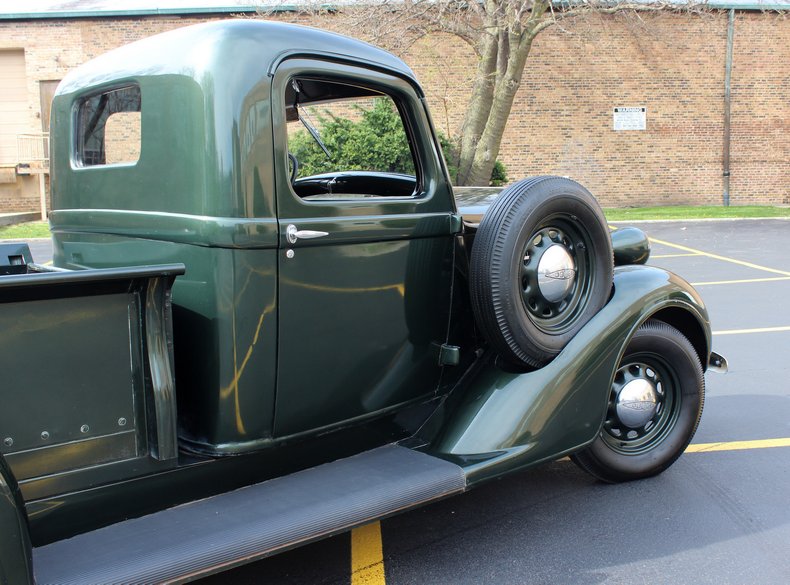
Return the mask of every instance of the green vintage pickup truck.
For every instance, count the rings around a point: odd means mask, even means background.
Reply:
[[[704,396],[703,371],[727,365],[712,349],[708,316],[699,295],[679,276],[645,265],[650,245],[638,229],[610,230],[590,192],[565,177],[535,177],[517,182],[484,206],[457,206],[421,88],[410,69],[395,56],[358,41],[314,29],[239,19],[184,28],[119,48],[76,69],[61,82],[52,108],[52,268],[35,265],[25,249],[7,249],[0,289],[2,408],[0,412],[0,581],[5,584],[180,583],[220,571],[466,490],[484,481],[567,455],[602,481],[626,481],[661,473],[685,450],[699,422]],[[370,122],[381,132],[360,132]]]

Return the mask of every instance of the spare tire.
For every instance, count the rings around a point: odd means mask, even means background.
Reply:
[[[484,336],[505,361],[518,366],[541,367],[554,358],[573,337],[605,304],[610,294],[613,275],[613,253],[610,235],[604,216],[595,198],[580,183],[561,177],[544,176],[525,179],[506,188],[483,216],[474,240],[470,264],[470,290],[475,318]]]

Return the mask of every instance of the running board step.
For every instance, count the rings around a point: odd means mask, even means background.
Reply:
[[[34,549],[33,562],[36,582],[40,584],[78,585],[105,583],[183,583],[205,575],[259,559],[289,547],[340,532],[375,519],[463,491],[466,486],[464,472],[455,464],[396,445],[389,445],[290,475],[113,525]]]

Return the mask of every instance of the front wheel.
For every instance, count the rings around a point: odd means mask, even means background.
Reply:
[[[650,320],[638,330],[627,347],[612,384],[605,422],[599,436],[588,447],[572,456],[573,461],[596,478],[609,482],[627,481],[657,475],[669,467],[682,453],[690,442],[698,426],[704,403],[704,379],[700,361],[692,345],[680,331],[663,322]]]

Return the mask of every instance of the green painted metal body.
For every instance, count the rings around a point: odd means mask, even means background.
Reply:
[[[664,311],[681,308],[692,316],[699,331],[708,332],[708,316],[701,299],[687,283],[673,274],[652,267],[628,266],[616,269],[613,295],[607,305],[578,333],[552,362],[540,369],[527,373],[509,372],[500,368],[492,357],[482,360],[463,390],[451,397],[426,425],[424,438],[429,442],[428,452],[455,461],[467,470],[467,480],[471,484],[558,457],[584,447],[598,435],[606,413],[607,401],[615,371],[628,341],[639,326],[649,318],[662,318]],[[711,347],[709,334],[704,332],[707,346]],[[707,362],[707,354],[699,357]]]
[[[28,524],[22,496],[15,479],[3,456],[0,454],[0,525],[2,529],[0,533],[0,585],[33,585],[33,572],[30,540],[28,530]]]
[[[180,453],[166,465],[128,460],[86,468],[78,479],[62,473],[22,487],[30,536],[36,545],[281,475],[393,441],[409,440],[413,446],[462,465],[471,484],[578,449],[591,441],[600,430],[612,377],[629,337],[647,317],[664,315],[692,336],[704,364],[710,352],[710,332],[704,305],[688,283],[659,269],[636,266],[617,269],[612,300],[547,367],[526,374],[502,370],[477,336],[467,298],[467,251],[475,231],[461,222],[422,92],[410,70],[399,59],[364,43],[311,29],[254,21],[231,21],[186,28],[120,48],[76,70],[60,85],[52,108],[52,224],[55,266],[88,274],[98,269],[180,263],[186,267],[173,286],[173,339]],[[414,196],[345,201],[304,201],[293,192],[288,170],[285,91],[294,75],[367,87],[394,96],[406,123],[418,169]],[[84,97],[136,85],[142,94],[140,155],[135,164],[81,165],[75,156],[77,107]],[[167,354],[167,325],[161,317],[139,331],[158,356]],[[625,263],[643,261],[645,241],[630,231],[615,246]],[[139,360],[132,369],[134,377],[164,379],[166,362]],[[324,238],[288,241],[288,226],[328,233]],[[153,294],[151,315],[167,315],[161,291]],[[84,344],[100,339],[97,324],[82,331]],[[104,414],[130,406],[120,398],[102,405]],[[66,343],[67,335],[56,328],[49,332],[55,343]],[[12,487],[14,467],[1,469],[5,484]],[[87,311],[89,300],[60,312]],[[143,411],[147,429],[156,420]]]
[[[649,240],[644,232],[638,228],[630,227],[616,229],[611,235],[614,251],[614,261],[616,266],[621,266],[633,264],[644,264],[648,261],[650,254],[650,245]]]
[[[175,467],[177,461],[176,406],[172,368],[172,324],[170,320],[170,288],[176,275],[183,273],[183,265],[57,272],[8,276],[0,279],[0,361],[5,379],[0,395],[3,405],[0,417],[3,439],[0,450],[27,500],[33,500],[95,485],[96,469],[118,480]]]

